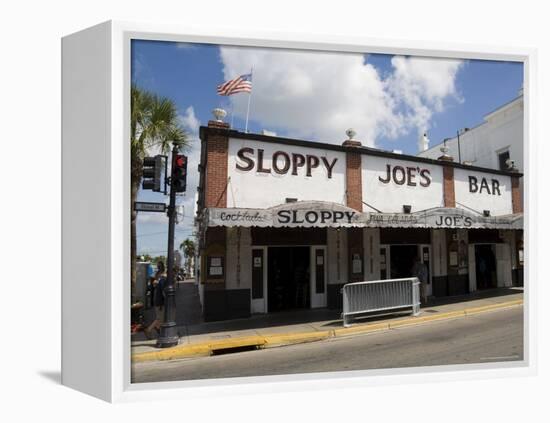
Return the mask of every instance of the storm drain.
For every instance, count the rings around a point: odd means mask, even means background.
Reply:
[[[257,350],[257,349],[262,346],[256,345],[246,345],[242,346],[232,347],[228,348],[214,349],[211,351],[211,355],[215,356],[241,352]]]

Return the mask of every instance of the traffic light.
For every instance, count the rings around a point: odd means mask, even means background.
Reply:
[[[173,167],[173,172],[171,182],[173,189],[178,193],[186,191],[187,163],[187,156],[179,154],[175,156]]]
[[[156,192],[162,192],[161,187],[161,182],[163,166],[163,155],[158,155],[154,157],[145,157],[143,160],[143,177],[142,188],[145,190],[152,190]]]

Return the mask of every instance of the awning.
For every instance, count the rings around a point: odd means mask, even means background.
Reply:
[[[386,228],[459,228],[474,229],[478,228],[491,229],[523,229],[523,214],[518,214],[490,217],[479,215],[467,210],[456,208],[434,208],[409,214],[401,213],[380,213],[360,212],[339,204],[315,201],[304,201],[300,202],[289,203],[266,209],[234,208],[207,208],[204,216],[207,226],[212,227],[218,226],[231,227],[323,227],[344,228],[349,227]]]
[[[369,217],[367,221],[366,227],[414,228],[450,228],[455,229],[459,228],[466,229],[523,229],[523,213],[517,214],[488,217],[483,216],[464,209],[456,208],[433,208],[426,210],[410,214],[398,213],[393,214],[379,213],[368,213]]]

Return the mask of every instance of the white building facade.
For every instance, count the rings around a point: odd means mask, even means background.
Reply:
[[[524,156],[523,152],[524,142],[523,136],[524,104],[522,90],[520,95],[515,99],[484,116],[484,122],[473,128],[464,128],[459,131],[459,135],[446,140],[445,144],[448,149],[448,154],[462,163],[469,163],[473,165],[492,169],[507,170],[511,164],[508,160],[513,161],[514,167],[521,172],[524,172]],[[440,156],[443,142],[418,153],[418,157],[423,157],[436,159]]]
[[[518,233],[522,232],[523,216],[519,190],[520,173],[465,165],[455,162],[447,155],[434,159],[390,153],[362,147],[360,142],[350,139],[338,145],[237,132],[221,121],[210,121],[208,127],[201,127],[201,153],[198,207],[199,259],[200,263],[199,288],[205,320],[221,320],[299,308],[339,308],[341,304],[340,288],[348,282],[409,277],[414,262],[422,261],[428,270],[426,295],[436,297],[463,294],[481,289],[509,286],[517,283],[519,269]]]

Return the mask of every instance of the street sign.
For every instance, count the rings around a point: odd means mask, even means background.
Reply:
[[[135,202],[134,206],[134,210],[136,211],[157,212],[165,212],[166,210],[166,205],[165,203],[143,202]]]

